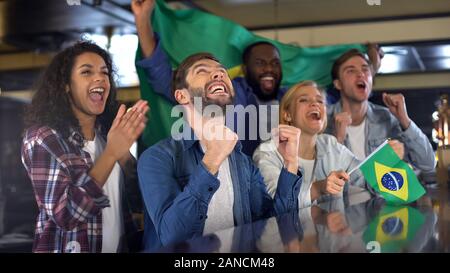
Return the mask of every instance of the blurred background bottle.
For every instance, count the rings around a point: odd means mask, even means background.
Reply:
[[[434,120],[434,125],[437,132],[438,145],[437,149],[437,153],[438,161],[436,173],[438,183],[448,183],[449,178],[450,156],[450,145],[449,130],[450,110],[448,102],[448,94],[443,94],[440,98],[440,103],[438,107],[438,111],[437,119]]]

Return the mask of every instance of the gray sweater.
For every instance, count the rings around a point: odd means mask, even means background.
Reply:
[[[367,156],[388,138],[392,138],[397,139],[405,145],[405,155],[404,160],[409,162],[417,168],[423,171],[433,171],[436,164],[435,155],[431,145],[428,139],[417,125],[412,120],[408,129],[403,131],[397,118],[385,107],[369,102],[366,115],[365,134],[366,138],[365,151]],[[328,121],[328,126],[325,132],[333,135],[335,131],[334,116],[342,111],[342,107],[340,101],[327,107]],[[344,142],[345,146],[351,149],[347,136]]]

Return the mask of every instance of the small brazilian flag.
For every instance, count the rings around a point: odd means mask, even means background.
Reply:
[[[370,155],[366,159],[359,167],[369,185],[382,195],[388,204],[406,204],[415,201],[425,193],[424,189],[421,185],[411,167],[405,162],[401,160],[390,146],[386,140],[382,145],[381,145]]]
[[[379,247],[378,252],[386,253],[387,252],[399,252],[413,240],[417,232],[424,222],[425,218],[422,213],[412,207],[406,206],[399,207],[397,206],[386,206],[380,211],[378,215],[368,226],[363,235],[363,239],[366,244],[375,241]],[[373,242],[371,245],[374,246]]]

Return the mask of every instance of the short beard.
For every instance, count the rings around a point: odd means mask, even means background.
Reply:
[[[253,74],[249,73],[247,73],[245,77],[246,80],[252,89],[253,92],[260,100],[265,102],[277,99],[278,94],[281,83],[281,80],[279,80],[275,83],[274,90],[270,93],[269,94],[262,91],[259,83],[257,79]]]
[[[191,102],[194,106],[197,112],[203,115],[203,113],[204,109],[208,106],[213,105],[220,107],[222,110],[223,115],[225,115],[226,107],[227,105],[231,105],[233,102],[233,97],[230,97],[229,101],[225,103],[221,104],[213,100],[208,99],[205,95],[205,93],[204,88],[188,88],[188,92],[190,93],[191,97]],[[198,106],[200,105],[194,103],[194,98],[197,98],[201,98],[201,106]],[[202,107],[199,110],[198,107]]]

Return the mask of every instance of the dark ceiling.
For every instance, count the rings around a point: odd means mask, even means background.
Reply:
[[[77,39],[81,33],[89,32],[106,33],[111,27],[119,29],[124,32],[134,32],[134,19],[132,13],[124,7],[119,5],[112,1],[104,1],[82,0],[80,5],[73,4],[78,0],[8,0],[2,9],[5,20],[5,25],[3,37],[3,41],[22,50],[32,50],[53,51],[58,50],[61,45],[65,42]]]
[[[130,10],[130,0],[0,0],[0,56],[17,52],[56,52],[67,44],[79,39],[83,33],[95,33],[109,36],[114,33],[135,33],[133,16]],[[376,21],[384,18],[397,19],[428,17],[450,15],[450,0],[435,0],[431,1],[413,0],[382,1],[380,7],[368,6],[365,0],[259,0],[184,0],[182,1],[166,1],[173,5],[180,7],[195,7],[232,20],[249,28],[256,29],[280,26],[299,26],[362,21]],[[387,52],[381,71],[385,73],[420,72],[428,72],[450,70],[450,41],[445,40],[416,44],[389,45],[383,49]],[[39,67],[27,67],[19,69],[0,71],[0,88],[4,90],[15,90],[29,88],[40,69]]]

